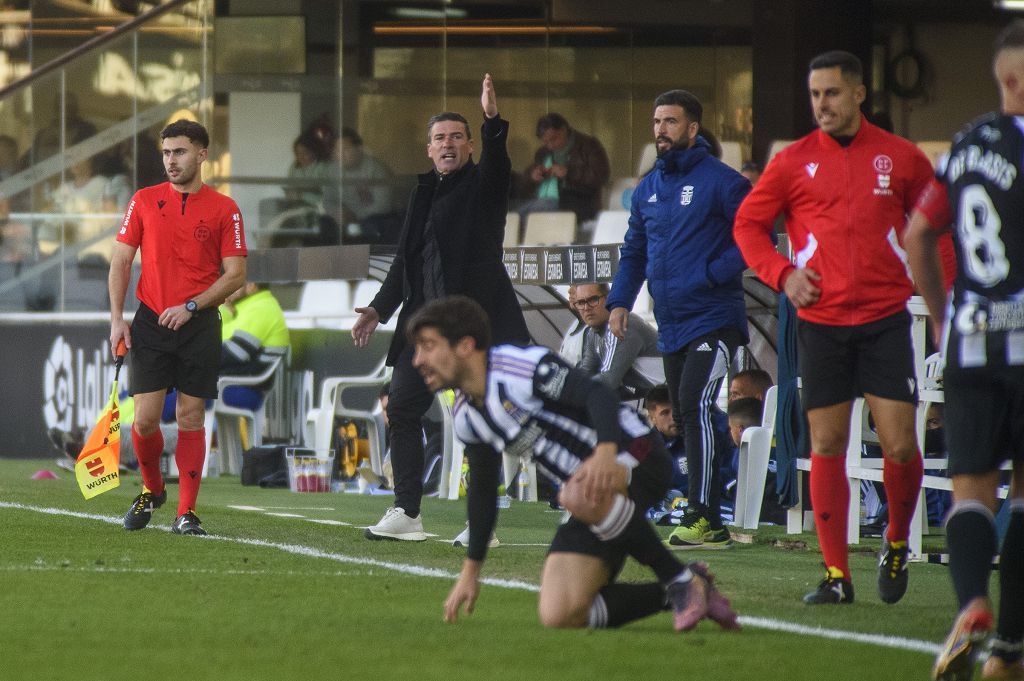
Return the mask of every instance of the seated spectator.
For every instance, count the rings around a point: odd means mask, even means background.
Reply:
[[[110,212],[124,208],[131,197],[131,189],[124,174],[104,175],[102,164],[108,159],[102,155],[73,164],[69,169],[70,176],[51,193],[50,200],[54,211],[66,215],[60,219],[64,226],[63,241],[66,245],[97,236],[113,229],[114,223],[106,218],[85,218],[83,214]]]
[[[557,113],[549,113],[537,121],[536,135],[543,145],[535,153],[534,162],[525,171],[525,191],[532,194],[531,199],[519,209],[524,221],[529,212],[555,210],[574,211],[578,223],[595,219],[601,207],[602,190],[609,180],[610,167],[607,155],[601,143],[595,138],[574,130],[563,116]]]
[[[739,447],[743,431],[752,426],[760,426],[762,422],[763,404],[762,400],[752,397],[743,397],[729,401],[727,413],[730,435],[735,446]]]
[[[267,369],[267,360],[263,358],[263,351],[270,348],[281,349],[290,347],[290,337],[280,304],[265,285],[247,281],[240,289],[230,295],[220,307],[222,322],[222,346],[221,375],[243,376],[260,374]],[[262,403],[266,392],[272,385],[258,386],[230,386],[221,393],[220,399],[226,404],[240,408],[257,409]]]
[[[923,447],[923,454],[925,458],[946,458],[947,454],[944,435],[944,403],[930,403],[925,413],[926,425]],[[941,525],[947,512],[952,504],[950,491],[930,488],[924,488],[929,525]],[[930,470],[925,473],[941,475],[945,473]]]
[[[580,368],[594,375],[596,379],[618,392],[622,400],[642,399],[651,388],[665,380],[664,367],[657,345],[657,331],[636,314],[630,313],[625,339],[620,340],[609,330],[608,323],[610,313],[604,304],[609,290],[607,284],[577,284],[575,306],[587,327],[584,337],[582,358]]]
[[[684,442],[672,411],[671,398],[667,385],[663,383],[652,387],[646,395],[645,403],[648,419],[661,436],[676,465],[673,472],[672,488],[662,510],[655,509],[650,515],[659,525],[679,525],[686,512],[685,494],[689,487],[688,478],[688,467]],[[723,490],[727,491],[734,488],[736,483],[736,451],[730,443],[728,418],[725,412],[713,405],[710,414],[712,426],[715,432],[716,458],[723,463],[718,470],[722,479]],[[732,504],[729,497],[722,496],[722,520],[728,520],[732,514]]]
[[[287,177],[291,180],[304,180],[302,185],[289,185],[285,193],[288,198],[301,200],[310,206],[319,210],[322,208],[325,187],[333,182],[331,166],[329,162],[330,154],[323,147],[320,141],[310,130],[300,135],[293,143],[294,160],[289,168]]]
[[[748,369],[737,373],[733,376],[729,384],[728,398],[729,402],[742,398],[755,398],[763,402],[768,389],[773,385],[772,377],[766,372],[760,369]]]
[[[570,285],[568,291],[568,305],[574,316],[574,320],[567,329],[563,337],[558,354],[572,366],[579,366],[583,355],[583,342],[586,328],[575,306],[576,300],[576,285]]]
[[[687,460],[685,455],[683,439],[672,413],[671,397],[667,385],[663,383],[650,388],[645,399],[645,407],[649,422],[660,435],[666,447],[676,464],[673,473],[672,488],[676,490],[688,490]]]
[[[375,157],[365,152],[362,139],[355,130],[346,127],[342,129],[340,141],[335,150],[337,163],[332,167],[338,174],[337,180],[324,191],[325,212],[346,228],[344,233],[347,240],[391,242],[397,239],[397,233],[401,226],[401,216],[394,211],[392,194],[393,176],[387,166]]]
[[[764,405],[762,400],[755,397],[740,397],[729,402],[727,414],[730,434],[736,448],[723,466],[722,476],[726,481],[726,494],[730,499],[734,499],[739,467],[739,447],[743,432],[748,428],[761,426]],[[760,514],[761,521],[776,524],[784,523],[786,510],[778,502],[777,496],[774,492],[776,488],[777,466],[773,450],[769,460],[765,483],[765,489]]]

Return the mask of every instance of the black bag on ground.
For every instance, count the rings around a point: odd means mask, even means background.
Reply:
[[[285,485],[287,485],[287,467],[285,457],[285,445],[270,445],[250,448],[243,453],[243,458],[241,474],[241,484],[247,486],[260,484],[261,479],[281,471],[285,473]]]

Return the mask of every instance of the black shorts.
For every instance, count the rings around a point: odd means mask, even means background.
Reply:
[[[917,403],[917,391],[911,334],[911,317],[908,311],[902,311],[888,317],[862,325],[846,326],[824,325],[798,320],[798,364],[802,383],[801,400],[805,409],[826,407],[846,402],[866,393],[887,399]]]
[[[1024,461],[1024,372],[1017,368],[982,368],[958,370],[948,366],[943,378],[945,398],[945,435],[949,458],[948,474],[984,474],[998,469],[1005,460]]]
[[[628,491],[637,508],[643,512],[661,501],[669,489],[673,471],[672,459],[660,439],[652,433],[644,437],[643,445],[649,446],[646,457],[633,471]],[[599,558],[607,565],[612,579],[622,570],[627,554],[619,542],[609,542],[599,539],[586,523],[571,517],[559,527],[549,549],[549,553],[559,552],[585,554]]]
[[[186,395],[214,400],[217,396],[217,385],[221,356],[221,320],[217,308],[209,308],[199,311],[176,332],[158,324],[159,315],[141,303],[131,326],[132,347],[129,354],[130,370],[129,382],[131,395],[175,388]]]

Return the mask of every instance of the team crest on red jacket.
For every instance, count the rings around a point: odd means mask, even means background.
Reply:
[[[888,155],[880,154],[874,158],[873,165],[874,169],[877,173],[877,181],[878,185],[873,192],[876,196],[891,196],[894,192],[890,189],[891,175],[894,166],[892,160]]]

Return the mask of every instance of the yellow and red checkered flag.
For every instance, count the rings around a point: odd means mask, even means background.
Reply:
[[[115,374],[110,398],[88,438],[75,464],[76,479],[85,498],[89,499],[119,486],[120,432],[120,413],[117,401],[118,375],[127,351],[123,341],[118,344]]]

